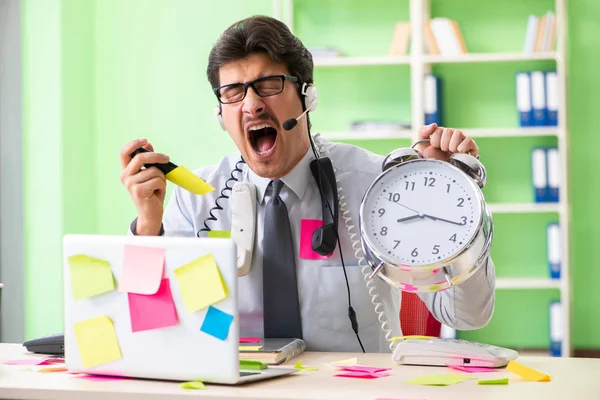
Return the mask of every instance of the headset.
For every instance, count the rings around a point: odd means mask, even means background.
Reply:
[[[308,131],[309,141],[315,158],[310,165],[311,172],[319,190],[321,201],[323,224],[313,232],[311,246],[316,253],[324,256],[332,253],[340,242],[338,231],[338,222],[339,212],[338,195],[335,174],[331,160],[327,157],[320,157],[317,152],[310,131],[310,123],[308,123]],[[299,92],[302,101],[303,111],[300,116],[286,120],[282,126],[287,131],[292,130],[304,115],[308,119],[308,112],[316,110],[318,103],[318,89],[312,84],[302,83]],[[353,330],[364,354],[365,350],[358,333],[358,323],[356,314],[351,304],[350,289],[341,246],[338,247],[347,289],[348,305],[348,315]],[[217,121],[222,130],[226,130],[222,117],[220,104],[214,110]],[[210,230],[205,224],[206,230]]]

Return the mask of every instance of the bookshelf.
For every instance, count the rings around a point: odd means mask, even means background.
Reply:
[[[566,33],[567,28],[566,9],[566,0],[551,0],[556,19],[556,43],[554,51],[527,53],[516,51],[499,51],[495,48],[488,52],[475,52],[454,56],[431,55],[425,52],[426,43],[422,27],[431,17],[431,4],[435,0],[406,0],[408,7],[407,18],[397,18],[409,20],[411,28],[410,37],[411,43],[408,55],[394,57],[374,55],[342,56],[326,58],[314,57],[315,71],[339,68],[360,70],[380,66],[388,68],[409,68],[410,96],[409,103],[411,128],[392,131],[368,131],[354,132],[337,129],[325,130],[322,135],[332,140],[363,141],[386,140],[395,145],[416,139],[417,130],[424,125],[424,76],[440,65],[452,65],[452,71],[477,64],[477,68],[502,64],[525,65],[527,69],[533,63],[549,63],[558,74],[560,96],[558,112],[558,126],[518,127],[495,127],[477,126],[461,129],[467,135],[477,139],[492,140],[502,142],[514,140],[518,142],[527,138],[553,141],[558,149],[560,166],[560,201],[556,203],[539,203],[519,201],[489,202],[492,213],[500,219],[504,216],[516,215],[520,218],[549,215],[561,224],[561,279],[553,279],[549,277],[503,276],[497,278],[497,289],[504,299],[509,293],[534,292],[547,290],[558,291],[562,306],[562,337],[561,352],[563,357],[571,356],[571,296],[569,240],[570,216],[568,178],[568,160],[567,156],[568,142],[566,96]],[[294,0],[273,0],[274,16],[282,21],[303,40],[302,32],[294,31],[295,13]],[[323,0],[320,4],[327,4],[328,11],[336,7],[333,0]],[[452,5],[454,7],[466,7],[463,1]],[[548,308],[539,309],[539,313],[549,313]],[[496,17],[491,12],[486,18],[492,20]],[[459,128],[451,123],[442,122],[444,125]],[[545,228],[538,233],[545,238]],[[350,6],[346,5],[345,15],[348,15]],[[516,81],[510,80],[506,85],[514,85]],[[548,329],[548,326],[540,326],[539,330]],[[301,4],[302,0],[296,0],[296,5]],[[533,238],[539,243],[541,238]]]

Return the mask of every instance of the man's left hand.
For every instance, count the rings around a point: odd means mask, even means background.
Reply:
[[[468,153],[474,156],[478,155],[478,147],[472,138],[465,136],[465,134],[459,130],[450,128],[440,127],[435,123],[420,128],[418,135],[418,140],[425,139],[430,139],[429,143],[425,142],[420,144],[416,147],[425,158],[432,158],[445,161],[454,153]]]

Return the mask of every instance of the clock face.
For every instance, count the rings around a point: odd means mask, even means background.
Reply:
[[[468,244],[476,232],[480,221],[482,209],[478,189],[472,180],[458,169],[447,163],[433,160],[416,160],[404,164],[391,170],[380,178],[370,189],[365,198],[362,210],[362,228],[367,240],[383,259],[396,264],[421,265],[433,264],[453,256]]]

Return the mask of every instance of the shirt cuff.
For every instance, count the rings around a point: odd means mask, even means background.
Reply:
[[[136,229],[137,231],[137,222],[138,218],[136,217],[132,222],[130,225],[129,235],[130,234],[131,235],[137,236]],[[161,224],[160,231],[158,235],[156,236],[164,236],[165,233],[164,228],[162,222]]]

